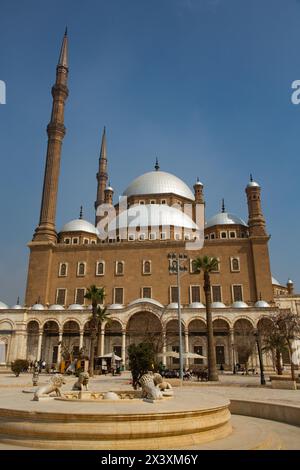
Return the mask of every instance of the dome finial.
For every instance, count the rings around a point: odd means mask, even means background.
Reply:
[[[17,305],[19,305],[20,301],[19,295],[17,298]]]
[[[79,219],[82,220],[83,216],[83,206],[80,206],[80,210]]]
[[[222,210],[221,208],[222,213],[225,213],[225,206],[224,197],[222,200]]]
[[[157,156],[156,159],[155,169],[157,172],[160,168]]]
[[[253,177],[251,172],[250,175],[250,182],[253,182]]]

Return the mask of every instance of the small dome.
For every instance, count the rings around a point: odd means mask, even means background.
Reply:
[[[205,306],[200,302],[193,302],[189,304],[189,308],[205,308]]]
[[[64,310],[64,307],[58,304],[54,304],[50,306],[49,305],[49,310]]]
[[[167,308],[170,309],[178,309],[178,303],[174,302],[169,304],[168,304]]]
[[[0,301],[0,309],[8,309],[9,308],[8,305],[3,302]]]
[[[124,307],[124,305],[122,304],[112,304],[107,308],[110,309],[114,310],[119,309],[123,309]]]
[[[259,308],[263,308],[270,307],[270,306],[267,302],[263,300],[260,300],[256,302],[254,306],[254,307]]]
[[[133,180],[123,193],[124,196],[126,196],[156,194],[169,194],[169,193],[184,197],[191,200],[194,200],[194,196],[192,192],[185,182],[184,182],[176,176],[172,174],[166,172],[160,171],[151,171],[140,176]]]
[[[198,228],[194,221],[186,214],[180,210],[167,205],[153,204],[146,204],[144,205],[135,205],[130,207],[125,211],[124,211],[111,221],[108,226],[108,232],[110,233],[116,230],[125,228],[129,230],[138,227],[160,227],[158,226],[169,227],[173,226],[176,227],[185,228],[191,230],[198,230]]]
[[[68,310],[83,310],[83,306],[78,304],[71,304],[70,306],[69,304]]]
[[[252,187],[260,187],[260,186],[257,182],[253,181],[250,181],[247,186],[247,188]]]
[[[130,306],[140,303],[145,303],[145,302],[153,304],[159,307],[163,308],[163,305],[158,301],[154,299],[150,298],[139,298],[129,303],[129,307]]]
[[[14,310],[23,309],[24,307],[22,305],[18,304],[15,305],[10,308]]]
[[[33,310],[45,310],[45,307],[41,304],[37,304],[39,303],[35,304],[30,308]]]
[[[90,233],[96,235],[98,235],[98,231],[96,227],[94,225],[87,221],[82,219],[75,219],[65,224],[62,228],[60,232],[85,232]]]
[[[294,284],[292,280],[290,279],[288,279],[287,284],[288,285],[293,285]]]
[[[245,302],[241,301],[235,301],[232,305],[233,308],[247,308],[248,306]]]
[[[226,308],[224,304],[225,303],[219,302],[212,302],[211,307],[212,308]]]
[[[247,227],[247,224],[242,219],[235,215],[227,212],[220,212],[211,218],[206,222],[205,227],[206,228],[212,227],[218,225],[242,225]]]

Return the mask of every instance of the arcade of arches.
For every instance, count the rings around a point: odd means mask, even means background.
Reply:
[[[112,319],[101,326],[96,353],[98,356],[113,352],[122,358],[124,364],[127,364],[127,349],[130,344],[150,340],[163,363],[169,368],[178,368],[179,360],[170,356],[170,352],[179,350],[178,320],[173,318],[166,320],[162,317],[150,312],[136,312],[130,316],[125,326],[119,319]],[[27,360],[43,359],[48,364],[56,364],[60,362],[64,354],[68,354],[73,358],[77,358],[81,349],[88,355],[90,346],[89,321],[82,326],[76,319],[67,321],[61,325],[55,320],[48,320],[42,326],[35,320],[29,321],[27,325]],[[232,369],[235,363],[243,364],[248,362],[248,367],[258,368],[258,359],[254,342],[254,327],[248,319],[237,319],[232,328],[227,320],[218,318],[213,321],[217,364],[223,365],[225,369]],[[205,365],[207,353],[206,326],[204,319],[194,318],[186,324],[182,323],[182,340],[184,352],[195,353],[204,356],[204,358],[185,358],[185,367],[191,367]],[[257,327],[266,328],[268,319],[264,318],[258,322]],[[265,360],[266,364],[273,364],[273,358],[266,355]],[[249,354],[249,348],[256,353]]]

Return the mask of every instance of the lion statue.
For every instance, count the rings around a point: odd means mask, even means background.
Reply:
[[[80,372],[77,380],[74,384],[72,388],[72,390],[78,390],[82,391],[84,386],[86,391],[88,390],[89,377],[89,373],[87,372]]]
[[[47,384],[38,388],[34,395],[33,401],[38,401],[42,398],[46,398],[47,397],[54,392],[58,397],[62,396],[60,389],[63,384],[65,384],[64,378],[61,374],[57,374],[53,376],[52,376]]]
[[[163,398],[162,392],[161,392],[159,388],[157,388],[154,382],[154,378],[153,374],[147,373],[142,376],[139,380],[139,382],[142,388],[142,397],[151,400],[159,400]]]
[[[170,383],[164,380],[160,373],[154,373],[153,378],[154,383],[156,387],[160,389],[161,391],[170,390],[172,389],[172,387]]]

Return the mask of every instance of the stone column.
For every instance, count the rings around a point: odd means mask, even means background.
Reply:
[[[100,352],[100,356],[103,356],[104,354],[105,338],[105,328],[101,326],[101,337]]]
[[[163,365],[165,366],[167,365],[166,356],[167,345],[166,342],[167,344],[166,337],[166,331],[164,330],[162,334],[163,343],[162,348],[162,354],[163,352],[162,361]]]
[[[185,352],[188,353],[189,353],[189,341],[188,330],[185,330],[185,334],[184,332],[185,338]],[[189,368],[189,360],[187,356],[186,355],[185,362],[185,367],[188,368]]]
[[[58,366],[60,365],[61,361],[61,345],[62,341],[63,333],[62,331],[59,331],[58,344],[57,362]]]
[[[42,342],[43,335],[43,331],[39,331],[38,346],[37,354],[37,358],[36,358],[38,362],[41,358]]]
[[[82,328],[80,331],[79,346],[79,350],[83,348],[84,336],[84,331]]]
[[[125,367],[126,355],[126,330],[123,330],[122,333],[122,346],[121,353],[123,366]]]

